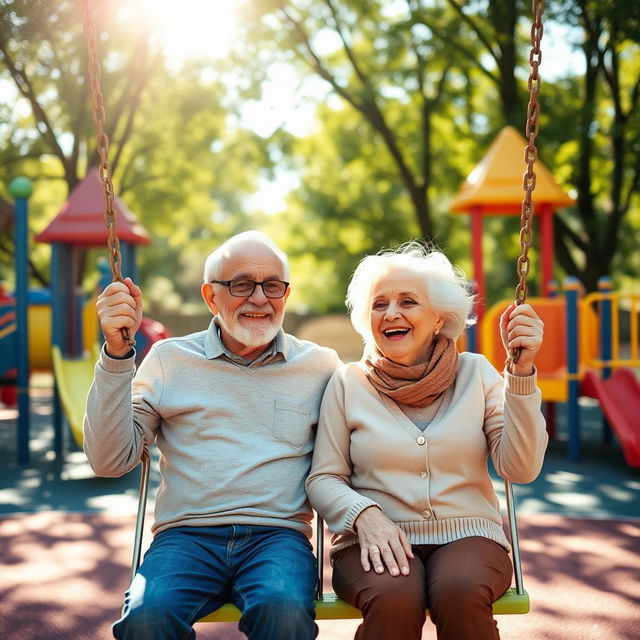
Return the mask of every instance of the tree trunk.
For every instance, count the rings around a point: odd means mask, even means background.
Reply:
[[[488,15],[494,30],[496,41],[496,46],[499,52],[495,57],[499,72],[499,92],[503,116],[506,122],[519,130],[523,129],[526,118],[526,114],[517,81],[515,71],[517,63],[516,40],[517,6],[515,0],[492,0],[489,5]]]

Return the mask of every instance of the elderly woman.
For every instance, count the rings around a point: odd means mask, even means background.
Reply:
[[[458,353],[455,343],[467,324],[473,301],[460,274],[443,254],[413,242],[398,249],[362,259],[349,286],[347,300],[353,325],[365,340],[364,354],[360,362],[347,364],[333,375],[323,399],[312,467],[306,486],[312,505],[325,518],[332,532],[333,586],[339,597],[361,609],[364,621],[357,631],[356,639],[420,639],[427,606],[440,640],[479,640],[500,638],[490,605],[510,587],[512,567],[497,500],[486,464],[489,454],[499,475],[519,483],[531,482],[541,470],[547,437],[533,362],[542,342],[543,324],[529,304],[511,305],[500,318],[500,329],[505,350],[522,349],[517,363],[509,361],[503,376],[481,354]]]

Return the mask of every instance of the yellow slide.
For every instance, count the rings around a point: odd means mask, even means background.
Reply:
[[[94,367],[99,354],[99,350],[97,346],[81,359],[64,359],[58,346],[52,346],[52,361],[55,378],[62,407],[72,432],[76,444],[81,448],[83,443],[83,419],[85,411],[86,400],[94,375]]]

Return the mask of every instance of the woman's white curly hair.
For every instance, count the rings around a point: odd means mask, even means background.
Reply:
[[[440,333],[455,341],[463,332],[467,326],[476,322],[471,316],[474,301],[474,297],[461,269],[453,265],[443,253],[432,246],[418,241],[410,241],[394,249],[383,250],[376,255],[369,255],[361,260],[352,277],[347,292],[346,303],[354,329],[362,336],[365,343],[372,344],[370,317],[372,288],[377,278],[382,274],[394,268],[410,269],[423,279],[428,302],[435,313],[446,318]]]

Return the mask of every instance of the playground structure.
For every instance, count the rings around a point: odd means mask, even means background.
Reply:
[[[483,314],[486,297],[483,261],[483,219],[489,215],[512,216],[521,214],[523,180],[522,171],[522,151],[528,142],[512,126],[506,126],[498,135],[483,158],[470,173],[448,207],[453,214],[469,212],[471,217],[473,278],[476,284],[479,302],[477,312],[480,318]],[[540,227],[540,249],[541,263],[540,290],[544,298],[550,293],[550,284],[553,280],[553,215],[557,208],[574,204],[575,200],[564,192],[554,179],[551,173],[538,158],[536,166],[535,198],[536,202],[535,215]]]
[[[640,295],[613,292],[609,278],[600,279],[599,291],[582,298],[578,281],[570,278],[564,282],[564,296],[556,296],[557,287],[553,279],[553,214],[556,208],[573,204],[574,199],[564,193],[549,171],[538,159],[536,166],[536,218],[540,224],[541,246],[541,297],[529,300],[543,320],[546,328],[543,346],[537,357],[538,381],[544,400],[549,403],[568,403],[568,454],[572,461],[580,460],[580,396],[592,397],[598,400],[605,416],[621,443],[626,461],[630,466],[640,467],[640,425],[637,420],[640,410],[640,385],[631,368],[640,366],[638,347],[638,315],[640,311]],[[450,204],[453,213],[468,211],[471,215],[473,273],[478,295],[476,310],[479,325],[472,328],[467,337],[468,348],[485,354],[499,371],[504,366],[504,352],[499,333],[499,316],[513,300],[503,300],[486,309],[482,252],[483,218],[488,215],[520,215],[523,183],[521,155],[527,141],[512,127],[505,127],[498,135],[485,155],[472,171]],[[628,314],[629,355],[621,355],[621,321],[623,308]],[[551,436],[555,434],[552,409],[548,413]],[[610,439],[610,432],[605,425],[605,439]]]
[[[24,248],[16,251],[16,297],[10,299],[0,287],[0,378],[2,385],[2,400],[8,403],[18,401],[18,462],[29,463],[29,419],[28,386],[29,372],[33,370],[53,370],[55,386],[54,411],[54,450],[57,457],[61,456],[63,448],[63,412],[76,445],[82,446],[82,425],[85,403],[101,341],[95,309],[96,292],[86,295],[82,286],[85,275],[86,249],[104,245],[106,237],[102,214],[102,195],[97,170],[93,170],[76,187],[59,213],[35,239],[52,244],[51,273],[51,292],[28,292],[26,286],[26,239],[27,201],[31,194],[31,186],[26,179],[16,179],[18,187],[10,189],[16,200],[16,246],[23,244]],[[132,213],[116,198],[114,205],[119,221],[118,237],[122,245],[123,269],[126,275],[135,278],[135,245],[149,242],[149,236]],[[160,323],[145,317],[136,338],[138,363],[144,357],[153,343],[170,335]],[[108,266],[104,261],[97,264],[100,271],[98,289],[104,288],[111,280]]]
[[[30,289],[27,293],[27,317],[28,367],[29,371],[49,371],[53,369],[51,328],[52,317],[51,292],[47,289]],[[0,387],[0,398],[6,405],[14,405],[17,401],[17,363],[16,359],[17,347],[16,299],[7,294],[0,283],[0,364],[0,379],[3,383]],[[95,295],[82,303],[83,351],[90,351],[99,340],[97,320],[95,316]]]
[[[580,442],[581,438],[579,397],[588,397],[597,399],[610,427],[619,439],[626,463],[633,467],[640,467],[640,384],[632,368],[640,366],[638,339],[638,320],[640,313],[640,294],[625,294],[612,291],[610,279],[602,278],[599,291],[582,297],[579,282],[572,277],[564,281],[564,295],[550,298],[534,298],[530,301],[545,324],[545,336],[542,348],[536,359],[538,382],[544,401],[551,403],[567,403],[568,431],[568,456],[574,462],[580,461]],[[503,300],[492,305],[483,316],[479,329],[482,334],[483,353],[499,369],[503,366],[504,354],[498,327],[499,317],[511,300]],[[628,329],[628,353],[623,353],[621,339]],[[608,426],[604,424],[604,440],[610,437]]]

